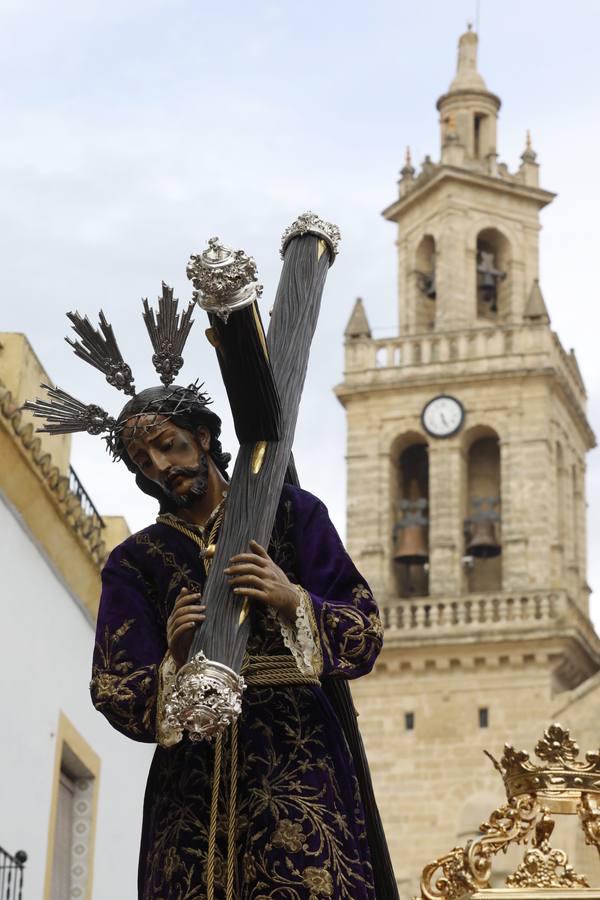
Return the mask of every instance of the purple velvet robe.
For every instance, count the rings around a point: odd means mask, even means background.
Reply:
[[[243,900],[374,900],[373,875],[365,829],[365,819],[351,755],[335,713],[320,686],[310,684],[269,687],[250,686],[245,692],[239,726],[236,898]],[[205,578],[196,543],[166,524],[155,524],[133,535],[113,551],[104,569],[91,688],[94,704],[120,732],[135,740],[155,742],[159,666],[166,652],[166,621],[181,587],[201,591]],[[291,580],[304,586],[312,601],[325,674],[354,679],[370,671],[382,645],[382,627],[372,594],[345,551],[322,503],[308,492],[286,485],[283,490],[269,552]],[[184,740],[170,748],[157,747],[149,774],[144,807],[139,872],[139,900],[204,900],[206,893],[206,858],[215,745]],[[277,619],[268,607],[254,603],[248,652],[255,654],[286,654]],[[215,873],[215,897],[224,898],[227,851],[227,803],[231,742],[224,740]]]

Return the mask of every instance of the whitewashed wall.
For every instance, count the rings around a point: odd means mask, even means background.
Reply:
[[[28,854],[24,885],[24,900],[42,900],[58,715],[61,709],[101,759],[100,788],[94,868],[94,900],[135,898],[138,852],[144,787],[154,745],[139,744],[116,733],[92,705],[88,691],[94,635],[93,625],[22,525],[16,512],[0,493],[0,844],[12,853],[23,848]]]

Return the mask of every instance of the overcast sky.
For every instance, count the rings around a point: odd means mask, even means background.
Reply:
[[[116,413],[122,400],[98,374],[75,359],[62,339],[68,328],[63,312],[76,308],[93,316],[104,307],[141,387],[155,383],[147,337],[140,318],[141,297],[157,298],[162,278],[186,301],[191,295],[184,264],[214,234],[254,255],[265,290],[263,310],[271,304],[280,269],[278,246],[283,227],[308,208],[341,225],[343,249],[329,276],[298,427],[296,457],[303,485],[323,498],[342,533],[345,518],[344,415],[330,389],[342,379],[342,333],[356,296],[363,296],[375,337],[397,333],[395,230],[379,214],[397,195],[396,179],[409,143],[415,163],[440,154],[435,102],[455,73],[457,38],[476,14],[476,0],[290,2],[171,0],[0,0],[0,215],[2,280],[0,330],[25,332],[52,378],[88,402],[97,401]],[[479,70],[503,101],[498,136],[500,158],[514,171],[529,127],[541,167],[541,185],[559,196],[542,214],[541,283],[554,325],[567,349],[574,346],[589,391],[591,425],[600,432],[600,354],[598,350],[598,162],[600,154],[598,111],[600,3],[577,0],[567,5],[549,0],[481,0]],[[124,514],[134,530],[153,520],[154,504],[137,491],[124,467],[110,464],[98,440],[83,435],[74,441],[73,465],[102,512]],[[204,379],[219,411],[227,411],[212,350],[205,340],[203,314],[198,310],[180,381]],[[600,534],[600,458],[597,450],[589,456],[588,495],[591,527],[590,582],[600,591],[600,564],[593,549]],[[225,413],[224,443],[234,449],[233,429]]]

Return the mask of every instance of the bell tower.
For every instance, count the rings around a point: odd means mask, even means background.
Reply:
[[[479,780],[481,807],[499,800],[493,771],[482,777],[481,750],[499,748],[506,738],[528,747],[548,725],[561,699],[600,671],[600,642],[589,620],[589,590],[586,580],[585,456],[596,443],[586,417],[586,392],[573,350],[566,352],[551,327],[539,280],[539,213],[556,196],[539,186],[539,166],[529,137],[515,172],[496,155],[500,98],[489,90],[477,66],[477,35],[470,29],[459,39],[457,73],[438,103],[441,144],[439,162],[427,156],[417,173],[408,151],[395,198],[382,215],[397,227],[399,337],[374,340],[363,300],[357,300],[345,332],[345,374],[335,392],[347,412],[347,539],[350,552],[376,592],[384,615],[385,648],[372,676],[352,686],[401,889],[414,893],[421,866],[478,827],[477,811],[466,797],[474,772]]]

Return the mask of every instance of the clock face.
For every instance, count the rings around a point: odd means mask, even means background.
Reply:
[[[449,395],[440,395],[428,402],[424,408],[421,416],[423,427],[431,436],[442,438],[449,437],[455,434],[462,426],[465,414],[462,404],[455,398]]]

